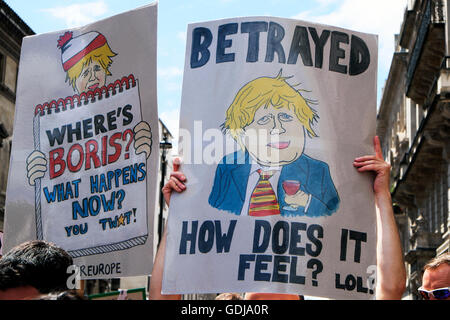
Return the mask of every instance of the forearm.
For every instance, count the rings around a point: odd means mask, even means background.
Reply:
[[[384,192],[376,195],[377,215],[377,278],[376,299],[400,299],[405,289],[406,275],[400,239],[392,207],[392,202],[390,194],[388,190]]]
[[[161,293],[164,267],[164,260],[166,243],[167,233],[167,228],[165,228],[155,259],[150,283],[149,296],[149,300],[181,300],[181,295],[164,295]]]

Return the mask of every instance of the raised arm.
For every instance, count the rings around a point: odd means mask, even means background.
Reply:
[[[160,244],[157,251],[154,263],[153,270],[150,283],[149,296],[150,300],[180,300],[182,295],[165,295],[161,294],[162,284],[164,265],[164,260],[166,244],[167,232],[167,228],[165,228],[163,234]],[[181,193],[186,189],[185,183],[186,179],[183,173],[174,171],[176,172],[172,172],[171,176],[169,180],[165,185],[162,190],[166,202],[169,206],[172,192],[174,191]]]
[[[374,142],[375,155],[370,155],[356,158],[353,163],[359,172],[364,172],[371,171],[375,173],[373,189],[374,191],[377,210],[377,269],[376,300],[392,300],[401,299],[406,286],[406,273],[400,239],[393,211],[390,190],[390,165],[384,161],[379,138],[376,135]]]

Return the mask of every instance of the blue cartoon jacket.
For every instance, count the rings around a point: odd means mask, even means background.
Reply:
[[[312,217],[329,216],[338,210],[340,200],[338,194],[331,178],[328,165],[323,162],[302,154],[297,160],[290,164],[283,166],[278,183],[277,192],[280,209],[282,216],[308,216]],[[210,194],[208,202],[212,207],[232,213],[240,215],[245,201],[248,179],[251,168],[251,164],[248,152],[237,151],[224,157],[217,167],[212,190]],[[301,182],[300,189],[306,193],[312,196],[306,213],[303,207],[299,207],[295,212],[282,209],[286,204],[284,200],[285,193],[282,187],[282,182],[286,180],[296,180]]]

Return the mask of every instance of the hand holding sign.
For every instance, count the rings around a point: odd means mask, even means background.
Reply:
[[[183,173],[178,171],[180,166],[180,162],[179,158],[175,158],[173,164],[173,171],[170,176],[169,180],[164,186],[162,189],[162,192],[167,205],[169,205],[172,192],[174,190],[179,193],[183,192],[186,188],[185,184],[187,180],[184,174]]]
[[[385,162],[382,153],[379,137],[375,136],[373,140],[375,155],[368,155],[354,159],[354,165],[359,172],[374,171],[376,175],[373,187],[376,196],[384,192],[389,194],[389,189],[390,167],[389,163]]]
[[[360,172],[375,172],[375,177],[373,187],[377,209],[377,270],[376,299],[401,299],[405,288],[406,278],[406,271],[404,267],[403,256],[400,238],[392,206],[392,201],[390,191],[390,164],[384,161],[379,137],[375,136],[373,140],[375,155],[366,155],[355,159],[353,163],[354,167]]]

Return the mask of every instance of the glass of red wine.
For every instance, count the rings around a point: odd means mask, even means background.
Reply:
[[[282,186],[284,190],[287,195],[291,196],[296,194],[300,188],[300,182],[295,180],[286,180],[282,182]],[[288,205],[283,207],[283,209],[290,211],[296,211],[298,208],[299,207],[293,204],[292,205]]]

